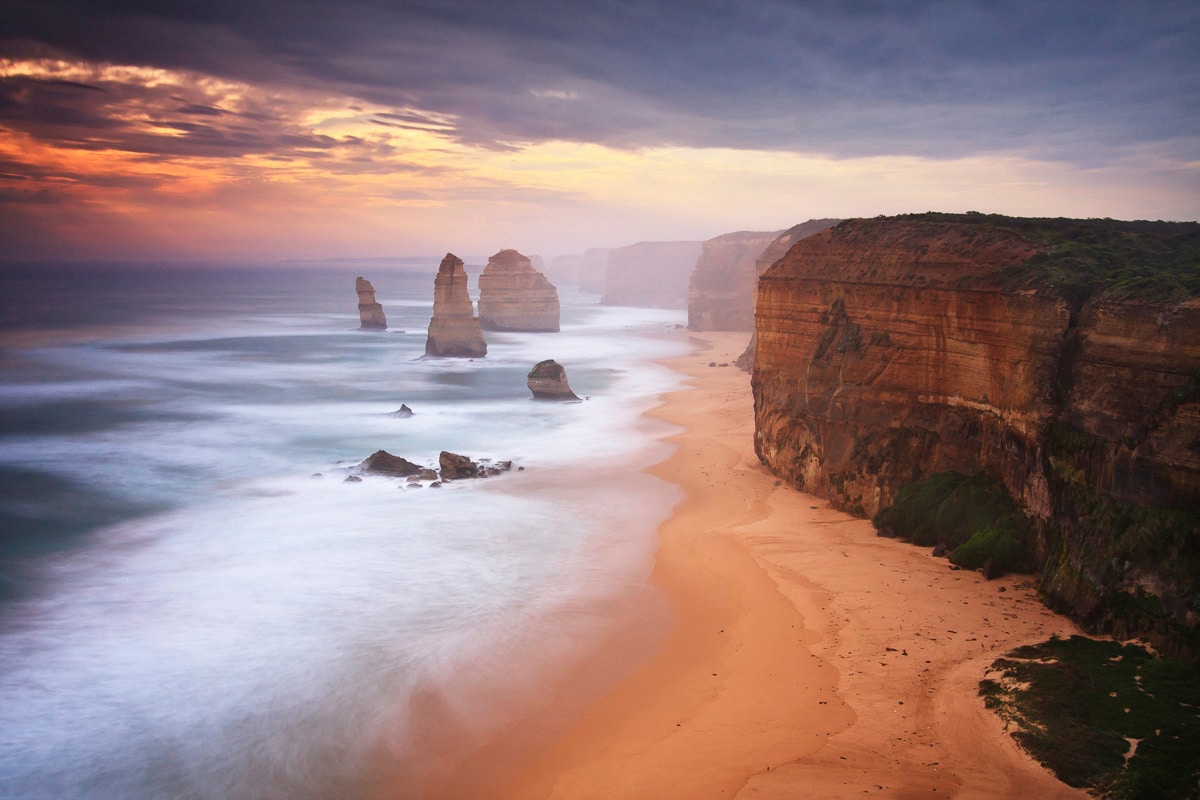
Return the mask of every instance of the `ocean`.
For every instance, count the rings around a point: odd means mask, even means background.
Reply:
[[[684,352],[679,338],[664,335],[686,322],[685,312],[599,306],[596,297],[562,289],[562,331],[556,334],[488,333],[489,355],[477,360],[423,358],[437,260],[423,270],[311,266],[260,268],[21,268],[0,273],[0,792],[4,798],[316,798],[361,796],[365,774],[381,753],[398,764],[396,797],[423,796],[423,716],[435,707],[464,753],[527,712],[549,680],[624,624],[611,609],[632,605],[649,618],[667,614],[648,581],[659,523],[678,499],[677,489],[640,471],[665,457],[670,427],[642,416],[660,394],[682,388],[679,376],[654,360]],[[346,483],[350,469],[379,448],[434,467],[441,449],[515,465],[497,477],[409,489],[402,479],[373,476]],[[524,375],[545,357],[560,361],[582,403],[533,402]],[[354,279],[359,273],[372,280],[391,327],[385,332],[359,332]],[[403,403],[415,412],[408,419],[391,415]]]

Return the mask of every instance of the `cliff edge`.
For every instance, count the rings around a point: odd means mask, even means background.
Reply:
[[[757,454],[773,471],[806,491],[827,497],[837,506],[866,517],[891,504],[901,488],[938,472],[989,473],[1004,486],[1033,524],[1025,547],[1047,600],[1094,630],[1150,637],[1169,650],[1200,654],[1200,240],[1200,224],[1101,220],[1026,220],[978,214],[926,215],[848,221],[799,241],[759,279],[753,378]]]

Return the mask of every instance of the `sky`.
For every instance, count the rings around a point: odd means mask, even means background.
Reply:
[[[772,0],[536,0],[500,3],[489,0],[173,0],[0,0],[0,261],[259,261],[493,252],[510,247],[546,258],[640,241],[702,240],[736,230],[779,230],[811,218],[971,210],[1019,215],[1191,220],[1200,219],[1200,3],[1163,1],[907,2]]]

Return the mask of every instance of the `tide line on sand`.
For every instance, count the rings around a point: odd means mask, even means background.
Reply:
[[[485,747],[468,761],[472,779],[445,796],[504,798],[572,800],[841,797],[1086,798],[1087,794],[1067,787],[1018,749],[1000,719],[984,708],[976,688],[992,660],[1015,646],[1079,632],[1071,622],[1041,605],[1028,575],[988,581],[973,572],[952,570],[927,549],[876,536],[872,525],[780,483],[760,466],[753,450],[750,378],[730,365],[745,346],[745,333],[684,333],[694,345],[692,354],[663,362],[688,376],[691,389],[668,394],[651,415],[683,428],[670,438],[675,453],[648,471],[681,487],[686,496],[660,528],[660,544],[651,581],[669,601],[674,622],[657,652],[600,695],[579,703],[575,694],[596,690],[566,680],[554,687],[555,707],[574,704],[584,709],[547,727],[530,718],[501,736],[502,741],[526,740],[524,749]],[[578,675],[602,673],[620,654],[608,648]]]

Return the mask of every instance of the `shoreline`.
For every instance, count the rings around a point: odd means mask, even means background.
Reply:
[[[1079,632],[1072,622],[1041,605],[1029,576],[1011,576],[988,582],[976,573],[956,570],[924,548],[877,537],[871,524],[830,508],[827,502],[783,486],[759,464],[752,450],[752,405],[747,375],[731,365],[745,345],[745,333],[687,333],[693,352],[662,362],[688,376],[689,389],[666,395],[648,415],[684,429],[665,440],[676,446],[671,456],[646,471],[681,487],[686,495],[659,529],[660,545],[650,583],[668,598],[675,622],[659,650],[521,764],[508,763],[490,784],[492,798],[655,798],[845,796],[984,798],[1018,796],[1085,798],[1025,755],[977,697],[977,685],[991,661],[1015,646]],[[613,656],[599,653],[593,667]]]

